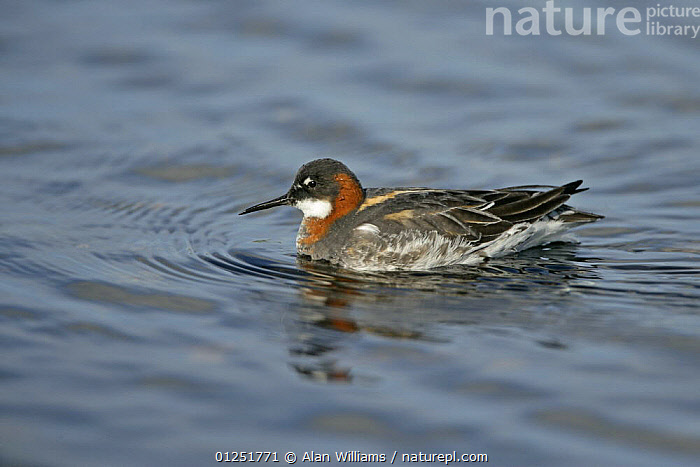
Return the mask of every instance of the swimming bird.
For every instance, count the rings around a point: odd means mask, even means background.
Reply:
[[[457,190],[414,187],[384,188],[363,188],[355,174],[343,163],[333,159],[325,158],[312,161],[300,167],[289,191],[280,197],[246,208],[240,215],[284,205],[296,207],[304,213],[296,239],[297,253],[315,260],[323,260],[353,270],[423,270],[458,264],[475,264],[489,257],[498,257],[557,240],[571,227],[596,221],[604,216],[575,209],[565,204],[572,195],[586,190],[579,180],[559,186],[528,185],[489,190]]]

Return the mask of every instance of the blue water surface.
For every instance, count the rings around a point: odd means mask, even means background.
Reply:
[[[355,451],[393,455],[417,453],[487,453],[490,465],[696,465],[700,460],[700,329],[698,275],[700,216],[700,39],[622,34],[610,26],[605,35],[485,35],[485,8],[499,4],[516,11],[523,2],[388,1],[318,2],[144,0],[111,2],[34,0],[2,3],[0,31],[0,464],[24,466],[132,465],[215,465],[217,452],[266,451],[297,454]],[[577,230],[578,242],[545,246],[481,265],[418,273],[358,274],[296,259],[293,243],[301,213],[284,208],[238,217],[243,208],[285,193],[298,166],[320,156],[343,160],[367,186],[418,186],[488,188],[526,184],[559,184],[582,178],[591,189],[572,198],[574,206],[606,215],[604,220]],[[567,1],[572,8],[630,6],[620,1],[592,2]],[[700,24],[696,18],[666,19],[667,23]]]

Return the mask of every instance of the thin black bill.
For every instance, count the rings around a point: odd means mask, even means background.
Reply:
[[[250,207],[239,213],[239,215],[242,215],[266,209],[278,206],[289,205],[290,201],[287,193],[279,197],[256,205]]]

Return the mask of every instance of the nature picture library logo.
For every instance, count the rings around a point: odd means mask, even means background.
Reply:
[[[631,36],[642,34],[653,36],[686,36],[696,39],[700,32],[700,5],[691,7],[659,3],[644,8],[626,7],[618,9],[611,7],[570,7],[563,1],[548,0],[541,9],[528,6],[517,9],[503,6],[486,7],[486,35],[494,35],[494,25],[502,29],[502,35],[569,35],[573,36],[584,35],[605,35],[608,30],[616,30],[625,35]]]

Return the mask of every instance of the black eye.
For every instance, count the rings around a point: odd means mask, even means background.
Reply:
[[[309,180],[306,184],[307,187],[312,188],[316,187],[317,183],[315,180]]]

